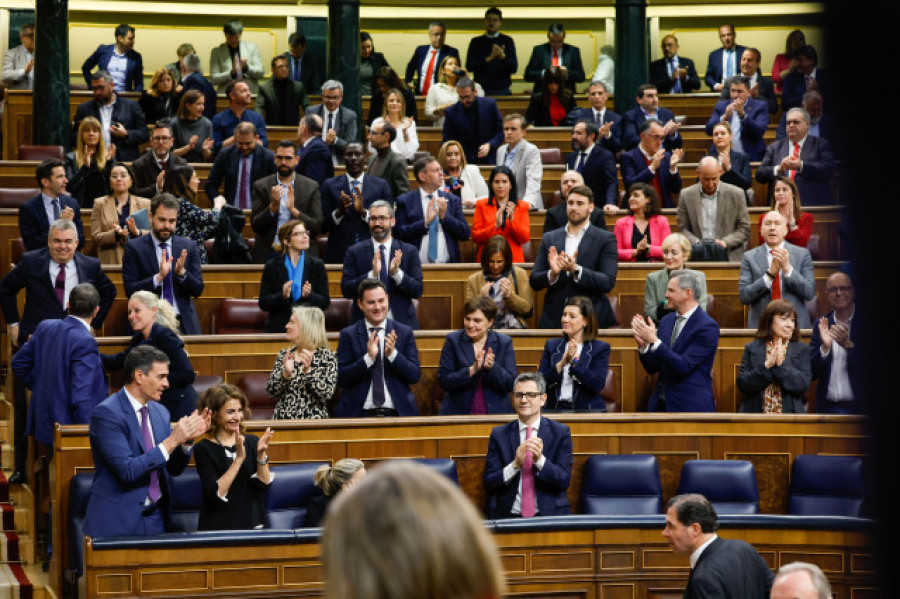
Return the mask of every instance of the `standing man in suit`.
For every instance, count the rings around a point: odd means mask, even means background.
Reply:
[[[593,193],[587,186],[580,186],[571,190],[567,199],[567,221],[566,227],[544,233],[530,277],[530,285],[536,291],[547,288],[538,328],[547,329],[558,328],[566,301],[573,296],[585,296],[591,299],[599,328],[607,328],[616,322],[606,294],[614,287],[617,273],[617,261],[616,238],[611,232],[590,225],[588,220],[594,209]]]
[[[679,46],[677,38],[673,35],[666,35],[661,42],[663,57],[650,63],[649,70],[649,81],[654,85],[660,93],[684,94],[699,91],[701,84],[693,60],[678,55]]]
[[[793,304],[797,312],[797,328],[807,329],[812,326],[805,302],[815,297],[815,283],[813,262],[808,250],[786,242],[787,224],[785,217],[775,210],[766,213],[760,223],[760,230],[764,243],[746,252],[741,260],[739,280],[739,297],[742,304],[750,306],[747,328],[757,328],[763,311],[772,299],[787,299]]]
[[[819,380],[816,396],[815,411],[819,413],[844,414],[864,414],[860,384],[862,380],[862,355],[854,348],[860,337],[858,327],[853,327],[852,323],[855,312],[855,290],[850,276],[843,272],[836,272],[827,279],[825,291],[832,310],[813,324],[810,345],[810,356],[813,378]]]
[[[404,158],[392,150],[391,144],[396,138],[397,132],[391,123],[382,119],[377,123],[373,124],[369,132],[369,142],[376,152],[368,158],[367,169],[368,173],[387,181],[395,198],[399,197],[410,190],[407,164]]]
[[[584,180],[584,184],[590,188],[597,203],[606,215],[612,217],[616,215],[618,200],[618,182],[615,159],[612,153],[604,148],[598,141],[603,134],[603,130],[594,121],[585,120],[575,123],[572,132],[572,143],[574,151],[567,156],[566,161],[567,168],[580,173]],[[610,125],[604,125],[608,133]]]
[[[115,91],[120,92],[132,91],[139,92],[143,90],[143,68],[141,54],[134,50],[135,38],[135,29],[127,24],[121,24],[115,28],[116,44],[102,45],[98,46],[94,53],[86,59],[82,66],[82,71],[86,84],[91,87],[93,78],[91,72],[95,66],[111,75]]]
[[[718,527],[716,510],[703,495],[696,494],[684,494],[673,497],[667,504],[666,523],[662,533],[676,554],[690,556],[691,572],[684,593],[685,599],[696,599],[712,597],[728,597],[736,599],[768,599],[774,577],[766,562],[751,545],[741,540],[721,539],[716,533]]]
[[[270,80],[261,85],[257,98],[257,110],[264,115],[267,125],[274,126],[295,126],[299,124],[301,107],[305,110],[309,103],[305,89],[302,83],[289,78],[288,58],[282,55],[272,58],[271,65],[273,75]]]
[[[740,45],[736,45],[736,33],[732,24],[724,24],[719,27],[719,38],[722,46],[709,54],[705,79],[706,83],[712,91],[721,91],[725,79],[734,75],[738,74],[740,59],[743,52],[746,48]]]
[[[194,241],[174,234],[180,202],[171,194],[163,193],[154,197],[151,206],[151,231],[149,235],[143,235],[130,241],[126,246],[122,261],[122,275],[125,292],[130,297],[135,291],[143,290],[152,292],[167,300],[175,309],[181,331],[186,334],[199,336],[202,332],[192,298],[201,296],[204,287],[198,250]]]
[[[560,201],[546,211],[543,234],[563,227],[568,223],[567,210],[567,198],[573,188],[586,185],[582,175],[575,170],[566,170],[561,177],[560,188],[554,195],[559,197]],[[606,229],[606,225],[603,210],[595,205],[594,209],[591,213],[589,220],[592,225],[601,229]]]
[[[109,72],[100,69],[92,75],[91,87],[94,98],[81,104],[77,107],[72,130],[73,139],[82,120],[88,116],[92,116],[100,122],[102,134],[107,147],[114,143],[116,149],[116,161],[133,161],[140,156],[140,145],[148,141],[149,135],[142,110],[137,102],[117,95],[113,88],[113,79]]]
[[[255,126],[258,137],[258,143],[264,147],[268,148],[268,141],[266,131],[266,122],[260,114],[249,108],[252,101],[250,89],[245,81],[232,80],[225,86],[225,95],[229,98],[230,106],[214,116],[212,120],[214,151],[217,155],[222,148],[234,145],[234,133],[239,123],[249,123]]]
[[[448,56],[454,56],[460,64],[462,63],[457,49],[444,43],[446,35],[446,27],[442,21],[434,21],[429,24],[429,30],[430,45],[421,45],[417,47],[406,68],[405,77],[405,83],[410,87],[416,79],[414,90],[418,94],[426,96],[431,85],[438,81],[438,71],[443,60]]]
[[[338,383],[343,390],[335,412],[336,417],[359,417],[418,416],[419,411],[410,387],[418,381],[421,375],[417,349],[411,328],[391,317],[390,300],[384,283],[376,277],[362,279],[357,285],[357,299],[355,309],[361,313],[361,318],[341,331],[337,350],[338,366]]]
[[[610,95],[604,82],[595,80],[590,83],[587,94],[590,108],[578,109],[573,111],[570,116],[572,122],[591,121],[598,127],[599,141],[603,148],[615,155],[622,147],[622,132],[621,123],[622,117],[606,108],[606,103]]]
[[[78,250],[84,245],[85,238],[78,202],[66,194],[65,162],[57,159],[47,159],[36,168],[36,179],[41,190],[40,194],[24,203],[19,210],[18,224],[21,237],[27,251],[31,251],[47,247],[48,235],[52,223],[59,219],[69,220],[73,222],[77,231]]]
[[[34,64],[34,23],[26,23],[19,28],[19,38],[22,44],[9,49],[4,58],[2,66],[2,81],[10,89],[29,90],[33,88]]]
[[[583,67],[579,48],[565,43],[566,32],[564,26],[559,23],[554,23],[549,26],[547,36],[549,42],[534,47],[528,64],[525,70],[524,77],[526,81],[535,82],[533,92],[537,92],[544,70],[551,66],[559,66],[563,73],[566,87],[574,94],[576,84],[585,80],[585,72]]]
[[[397,221],[396,234],[397,238],[418,248],[419,257],[422,264],[451,263],[460,263],[459,242],[470,239],[471,231],[463,213],[460,197],[440,190],[444,183],[443,170],[436,158],[429,156],[418,160],[413,164],[413,172],[419,184],[419,189],[411,191],[397,198],[396,205]]]
[[[343,297],[350,299],[357,297],[358,286],[364,279],[373,278],[380,280],[390,296],[389,310],[391,318],[413,329],[419,329],[418,319],[412,300],[421,297],[423,288],[423,278],[418,249],[411,245],[392,238],[392,230],[396,225],[394,208],[389,201],[378,200],[369,207],[368,220],[371,236],[350,247],[343,262],[341,285]],[[350,320],[354,322],[362,318],[361,306],[354,305]]]
[[[209,410],[184,416],[171,427],[169,411],[158,402],[162,394],[168,387],[167,379],[169,359],[161,350],[149,345],[141,345],[130,351],[125,359],[123,371],[125,384],[123,388],[97,405],[91,414],[89,430],[94,467],[94,475],[84,521],[84,533],[91,536],[128,536],[161,534],[165,532],[171,509],[171,477],[182,473],[190,460],[192,442],[208,430],[210,423]]]
[[[249,122],[241,122],[234,130],[234,143],[224,148],[215,160],[204,188],[208,198],[214,199],[220,195],[219,191],[220,185],[224,180],[224,191],[221,195],[232,205],[244,210],[252,210],[251,196],[253,183],[262,178],[275,173],[274,156],[271,150],[260,144],[255,126]]]
[[[626,190],[634,183],[640,182],[652,185],[657,191],[664,207],[671,208],[676,206],[674,195],[681,192],[682,182],[677,166],[683,157],[683,150],[677,149],[670,152],[663,147],[663,141],[666,136],[664,126],[657,119],[647,119],[641,125],[639,145],[620,156],[620,167]]]
[[[318,184],[311,179],[295,172],[298,159],[296,146],[293,140],[280,140],[274,155],[276,172],[254,182],[252,190],[253,205],[250,221],[256,237],[254,249],[254,258],[257,263],[264,263],[274,256],[272,247],[277,231],[290,220],[299,219],[304,222],[310,238],[310,254],[316,258],[320,254],[316,236],[321,229],[322,219],[322,206]]]
[[[298,159],[297,172],[315,181],[321,186],[326,179],[334,176],[334,165],[330,149],[322,138],[322,120],[319,115],[311,114],[306,114],[300,121],[298,129],[299,155]]]
[[[835,169],[835,158],[830,144],[826,139],[809,136],[810,124],[810,114],[801,108],[793,108],[788,111],[785,121],[787,137],[775,141],[768,146],[756,174],[757,181],[761,183],[769,183],[771,197],[771,182],[780,174],[789,176],[796,183],[805,206],[827,205],[832,203],[830,184],[830,178]]]
[[[187,166],[187,161],[171,152],[174,142],[170,122],[165,120],[155,124],[151,138],[151,148],[132,163],[132,169],[134,173],[134,194],[141,197],[150,198],[162,191],[165,177],[165,172],[173,167],[182,166]]]
[[[346,173],[326,180],[321,186],[322,208],[322,232],[330,234],[324,254],[326,264],[343,264],[348,248],[370,236],[370,225],[368,209],[375,200],[386,200],[392,204],[394,198],[386,181],[365,172],[364,148],[361,143],[355,142],[348,145],[345,155]]]
[[[634,316],[631,323],[641,362],[648,374],[658,374],[657,386],[649,401],[648,412],[716,412],[711,373],[717,349],[720,332],[719,326],[699,305],[698,299],[703,291],[700,275],[692,270],[677,270],[670,273],[665,296],[668,308],[674,311],[663,317],[657,328],[649,317]]]
[[[622,114],[622,145],[625,150],[631,150],[640,143],[640,134],[642,126],[647,119],[656,119],[662,125],[664,137],[663,144],[666,150],[670,151],[683,147],[683,140],[678,130],[681,124],[676,121],[674,113],[670,110],[660,107],[657,89],[654,84],[643,84],[637,87],[636,98],[638,106]]]
[[[783,79],[782,108],[785,112],[794,107],[801,106],[803,93],[813,90],[818,91],[827,97],[829,92],[828,80],[825,71],[817,68],[818,57],[815,48],[808,44],[798,49],[794,56],[795,68]]]
[[[258,80],[263,76],[264,66],[258,49],[255,43],[242,41],[243,23],[238,20],[228,20],[223,27],[226,42],[212,49],[210,57],[210,80],[213,85],[218,86],[218,92],[224,92],[227,84],[234,80],[243,81],[247,83],[251,92],[255,94],[258,90]]]
[[[568,426],[541,416],[541,410],[547,399],[545,378],[539,372],[527,372],[516,376],[511,401],[518,418],[512,422],[495,427],[491,432],[483,477],[483,482],[487,497],[488,517],[492,519],[560,515],[571,513],[567,492],[570,483],[573,458],[571,434]]]
[[[46,248],[25,253],[20,261],[0,282],[0,308],[9,327],[9,336],[14,347],[22,347],[42,320],[65,318],[70,292],[80,283],[91,283],[98,291],[100,309],[90,324],[99,330],[116,294],[115,287],[100,267],[99,260],[76,252],[77,238],[76,226],[71,220],[61,219],[51,222]],[[15,470],[9,481],[14,484],[25,482],[25,469],[27,454],[27,441],[25,436],[27,408],[25,386],[17,377],[14,390],[15,423],[14,428]],[[17,297],[22,288],[26,290],[24,309],[20,319]]]
[[[765,102],[751,97],[749,79],[742,75],[730,77],[729,84],[730,100],[719,100],[715,106],[713,112],[706,125],[706,131],[708,135],[712,135],[714,126],[720,122],[728,122],[731,128],[732,136],[732,149],[746,154],[751,161],[758,161],[763,157],[766,147],[763,138],[768,126],[769,116]]]
[[[530,210],[539,210],[544,208],[541,192],[541,184],[543,169],[539,148],[526,140],[525,119],[519,114],[508,114],[503,119],[504,144],[498,148],[496,165],[501,166],[505,165],[513,171],[516,181],[516,187],[521,198],[531,206]]]
[[[756,47],[751,47],[744,50],[740,60],[740,72],[737,76],[743,76],[749,79],[748,86],[751,98],[766,101],[769,114],[774,114],[778,112],[778,105],[773,82],[771,77],[763,76],[760,69],[761,53]],[[730,83],[734,78],[727,78],[723,84],[721,98],[730,99]]]
[[[321,91],[323,104],[310,106],[306,111],[306,115],[319,115],[322,120],[322,129],[321,136],[323,140],[331,149],[333,164],[337,166],[343,162],[345,150],[348,144],[358,141],[357,116],[355,112],[341,105],[343,97],[343,84],[336,80],[328,80],[322,86]]]
[[[503,121],[495,100],[476,96],[474,80],[463,76],[457,82],[457,93],[460,100],[445,111],[442,143],[451,140],[458,141],[462,146],[468,164],[496,164],[496,151],[503,141]]]
[[[305,57],[305,53],[307,45],[306,38],[303,33],[298,31],[291,34],[288,39],[290,50],[284,53],[284,57],[288,59],[288,70],[291,80],[302,84],[305,90],[318,90],[321,82],[314,62],[311,57]]]
[[[188,54],[181,61],[181,72],[182,76],[181,85],[182,89],[180,96],[189,90],[194,89],[203,94],[205,99],[203,115],[211,121],[216,116],[217,110],[216,104],[217,94],[211,83],[203,76],[202,71],[201,59],[195,54]]]
[[[486,34],[471,38],[467,53],[466,64],[466,70],[472,73],[475,81],[480,84],[484,90],[485,95],[491,96],[510,95],[511,77],[517,71],[518,65],[514,40],[510,37],[500,32],[502,25],[502,11],[496,7],[486,9],[485,16]]]

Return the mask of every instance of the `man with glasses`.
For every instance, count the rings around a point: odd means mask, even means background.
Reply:
[[[358,141],[357,120],[357,114],[353,110],[342,106],[343,92],[343,84],[336,80],[328,80],[323,84],[321,89],[322,103],[307,107],[305,115],[318,115],[322,120],[321,138],[331,148],[333,163],[336,166],[342,163],[348,144]]]
[[[29,90],[33,88],[34,66],[34,23],[28,23],[21,26],[19,30],[20,45],[8,50],[4,58],[2,68],[2,80],[9,89]]]
[[[169,121],[158,121],[155,126],[151,136],[151,148],[131,164],[135,179],[133,191],[134,195],[147,198],[151,198],[163,190],[166,171],[177,166],[187,166],[187,161],[171,152],[174,141]]]
[[[640,144],[620,156],[620,167],[626,190],[635,183],[644,183],[654,186],[659,196],[663,208],[675,208],[673,195],[680,193],[683,183],[676,167],[683,157],[683,150],[677,149],[670,152],[663,147],[663,141],[666,137],[664,125],[656,119],[647,119],[642,124],[640,130]]]
[[[111,144],[116,144],[116,162],[136,160],[140,155],[140,145],[148,141],[149,136],[142,109],[136,101],[120,96],[114,92],[112,74],[103,70],[99,70],[92,75],[91,84],[93,99],[80,104],[77,108],[72,131],[72,140],[76,135],[81,121],[88,116],[96,118],[101,124],[101,132],[107,147]]]
[[[859,387],[861,380],[862,357],[854,346],[859,337],[859,327],[851,326],[855,311],[855,290],[850,276],[843,272],[836,272],[826,280],[826,296],[833,310],[821,318],[813,325],[810,346],[810,354],[813,377],[819,380],[816,395],[815,411],[819,413],[838,414],[863,414],[862,391]]]
[[[559,515],[568,515],[571,511],[566,492],[570,483],[573,460],[572,440],[569,426],[541,417],[541,410],[547,399],[545,379],[539,372],[527,372],[517,376],[511,396],[512,406],[518,417],[515,421],[493,428],[490,437],[483,480],[488,502],[488,517],[493,519]]]

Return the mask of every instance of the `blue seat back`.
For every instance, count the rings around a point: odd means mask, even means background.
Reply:
[[[837,456],[797,455],[793,464],[788,513],[794,515],[825,515],[859,517],[863,515],[864,494],[862,458],[853,456]]]
[[[93,480],[93,472],[77,473],[71,480],[68,501],[67,516],[69,555],[68,573],[67,577],[71,583],[83,574],[83,525]]]
[[[317,470],[324,462],[271,466],[270,471],[276,475],[266,494],[266,505],[269,528],[278,529],[290,529],[301,528],[309,501],[317,495],[321,494],[321,490],[314,484],[314,477]]]
[[[645,515],[660,514],[662,510],[662,491],[657,461],[654,455],[593,455],[585,461],[582,494],[582,509],[584,514],[611,515]]]
[[[759,512],[759,502],[758,489],[754,466],[751,462],[742,460],[688,460],[682,467],[678,493],[698,493],[704,495],[714,507],[718,514],[754,514]]]
[[[449,458],[417,458],[412,461],[430,467],[450,480],[454,483],[458,485],[458,473],[456,464],[454,460]]]
[[[198,528],[199,515],[202,499],[202,486],[195,467],[188,467],[180,475],[168,478],[171,482],[171,518],[170,525],[172,531],[196,532]]]

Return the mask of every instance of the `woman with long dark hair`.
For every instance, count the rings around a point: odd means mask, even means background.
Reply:
[[[415,95],[392,67],[385,65],[375,72],[370,103],[370,108],[367,120],[367,125],[371,125],[376,118],[383,116],[386,97],[388,92],[393,89],[399,90],[403,97],[404,105],[404,115],[415,121],[418,117]]]
[[[467,284],[466,299],[483,296],[492,299],[499,310],[494,318],[494,328],[527,328],[526,318],[533,314],[533,303],[532,292],[528,279],[528,275],[525,270],[512,264],[512,253],[508,241],[501,234],[490,238],[482,251],[481,260],[482,269],[468,277]]]
[[[489,196],[476,202],[472,231],[472,238],[477,246],[477,259],[480,260],[484,244],[495,235],[502,235],[509,242],[514,262],[519,263],[525,262],[522,245],[530,240],[529,204],[519,199],[515,176],[510,168],[503,166],[496,166],[491,172],[488,184]]]
[[[565,124],[565,119],[570,112],[578,107],[571,91],[565,86],[565,76],[559,67],[552,66],[545,69],[540,81],[539,90],[532,95],[525,117],[528,125],[541,126],[561,126]]]
[[[228,202],[221,196],[214,200],[214,206],[212,210],[206,210],[199,208],[196,204],[196,196],[200,181],[192,166],[173,166],[165,171],[163,187],[163,192],[171,194],[179,200],[179,209],[175,234],[196,241],[202,263],[208,263],[208,255],[203,242],[213,237],[218,227],[222,208]]]

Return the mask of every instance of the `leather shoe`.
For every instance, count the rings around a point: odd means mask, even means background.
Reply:
[[[8,482],[10,484],[22,484],[26,482],[26,479],[24,475],[21,471],[17,470],[9,477]]]

